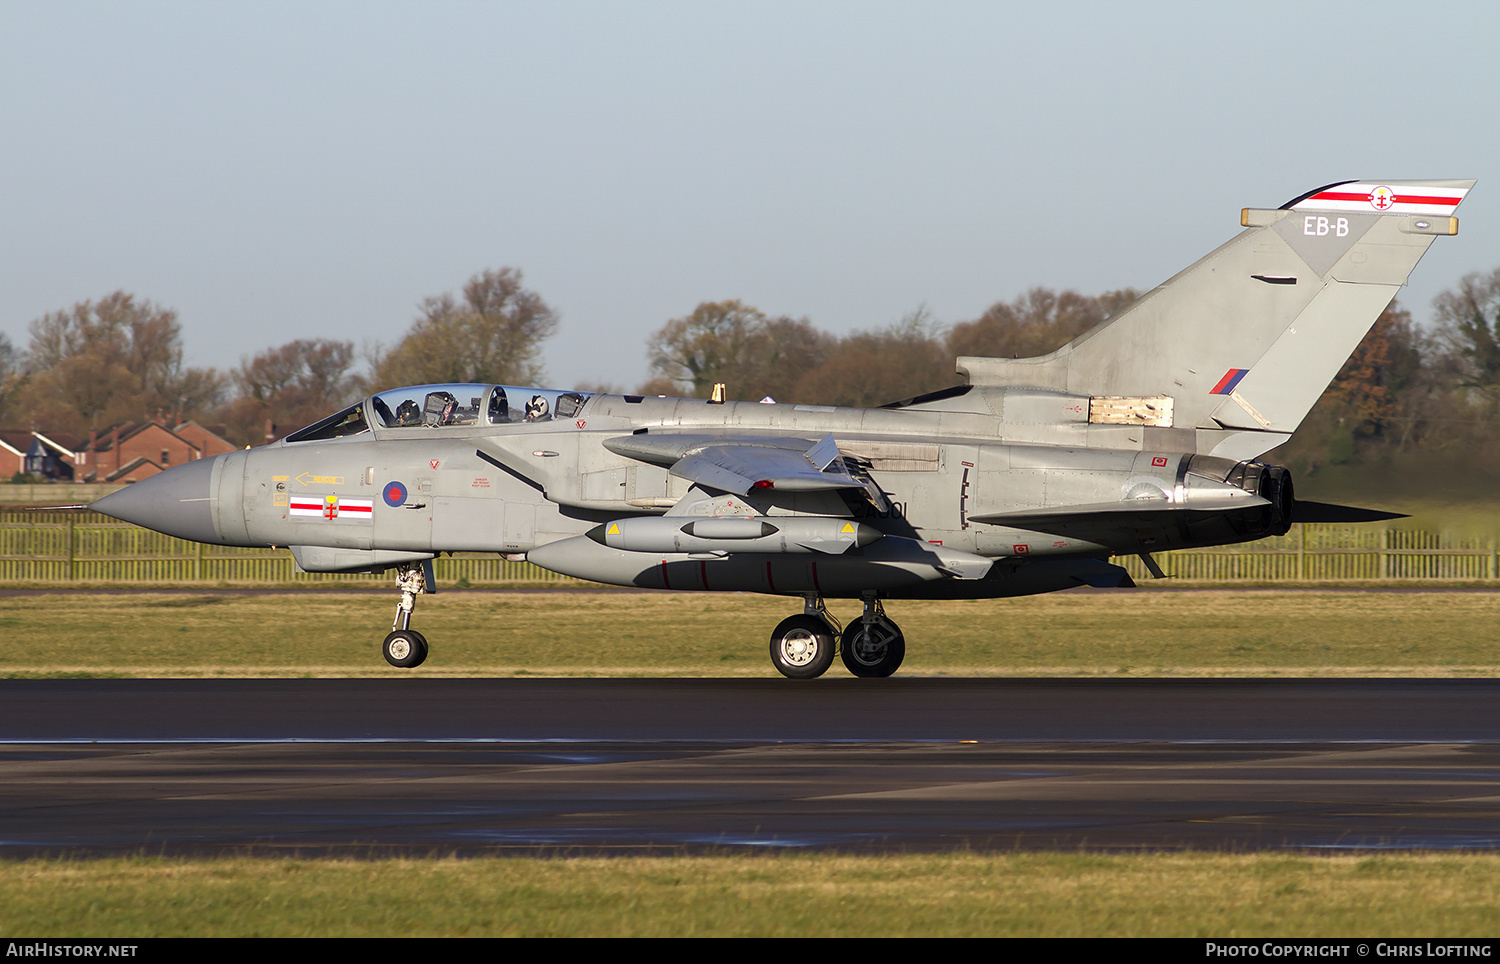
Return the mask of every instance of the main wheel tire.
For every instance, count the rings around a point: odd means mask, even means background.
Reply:
[[[847,669],[856,677],[873,678],[889,677],[899,668],[904,658],[904,636],[895,623],[880,616],[867,627],[862,618],[856,618],[845,630],[841,639],[841,657]]]
[[[409,668],[420,665],[427,657],[429,650],[428,643],[423,635],[413,630],[400,630],[388,634],[383,643],[382,651],[387,662],[394,667]]]
[[[770,654],[773,665],[784,676],[795,679],[812,679],[821,676],[832,664],[835,652],[835,640],[830,626],[819,618],[803,614],[786,618],[775,628],[770,639]]]

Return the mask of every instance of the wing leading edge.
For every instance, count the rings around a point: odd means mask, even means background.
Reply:
[[[847,473],[838,460],[838,449],[830,435],[814,443],[805,439],[772,437],[735,437],[669,434],[665,435],[635,435],[608,439],[602,444],[613,453],[668,468],[670,474],[704,486],[743,496],[756,489],[803,492],[866,488],[865,484]]]

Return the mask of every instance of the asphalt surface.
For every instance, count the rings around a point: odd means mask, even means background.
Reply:
[[[782,680],[0,680],[0,855],[126,853],[598,853],[807,848],[865,852],[967,849],[1500,849],[1500,680],[955,680],[894,678],[886,681],[830,678],[805,684]]]

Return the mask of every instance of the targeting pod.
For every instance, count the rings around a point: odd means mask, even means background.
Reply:
[[[774,522],[762,517],[752,518],[737,517],[688,519],[677,517],[633,517],[601,524],[586,533],[592,540],[612,548],[638,552],[740,552],[840,554],[853,547],[864,547],[882,538],[884,534],[874,527],[847,519],[819,517],[777,517]]]

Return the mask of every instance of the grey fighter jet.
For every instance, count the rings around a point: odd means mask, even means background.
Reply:
[[[1285,532],[1294,520],[1315,521],[1340,508],[1295,501],[1289,472],[1256,459],[1288,439],[1437,236],[1457,234],[1455,211],[1473,180],[1340,182],[1302,195],[1278,208],[1242,210],[1243,231],[1112,318],[1047,356],[1014,359],[959,357],[963,385],[869,409],[583,393],[486,384],[427,385],[382,391],[274,444],[184,464],[94,502],[99,512],[183,538],[222,546],[288,546],[302,571],[395,571],[400,600],[384,658],[399,668],[423,663],[429,643],[410,625],[415,598],[434,589],[431,561],[442,552],[478,551],[520,556],[557,573],[610,584],[688,591],[746,591],[801,597],[804,606],[770,634],[771,663],[788,678],[818,678],[838,656],[856,677],[888,677],[902,663],[906,639],[883,609],[887,599],[984,598],[1132,584],[1113,556],[1140,555],[1155,575],[1154,551],[1248,541]],[[844,629],[823,604],[829,598],[861,598],[864,613]]]

